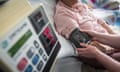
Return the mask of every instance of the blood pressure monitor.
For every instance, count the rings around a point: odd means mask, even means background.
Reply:
[[[74,29],[70,35],[70,38],[69,39],[73,46],[73,47],[78,48],[83,48],[80,44],[80,43],[84,43],[89,44],[91,41],[91,36],[86,33],[82,32],[81,32],[79,28],[75,28],[77,29]]]
[[[1,68],[6,71],[13,72],[49,72],[52,65],[55,60],[56,57],[60,48],[60,44],[52,27],[50,21],[49,21],[45,11],[42,5],[41,5],[38,7],[23,18],[18,22],[17,23],[12,29],[8,31],[8,33],[3,36],[0,41],[0,68]]]

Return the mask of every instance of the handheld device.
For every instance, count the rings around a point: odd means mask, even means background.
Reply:
[[[70,34],[70,38],[69,39],[72,44],[77,48],[81,48],[83,47],[79,44],[81,43],[85,43],[89,44],[90,42],[91,37],[86,33],[80,31],[79,28],[77,28]]]

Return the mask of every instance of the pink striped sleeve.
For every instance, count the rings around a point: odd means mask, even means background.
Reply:
[[[70,33],[77,27],[79,27],[76,21],[73,17],[70,16],[72,15],[67,14],[69,15],[63,14],[56,14],[55,16],[55,20],[56,28],[59,34],[67,38],[69,38]]]

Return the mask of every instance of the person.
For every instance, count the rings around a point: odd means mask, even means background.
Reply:
[[[69,37],[73,30],[74,31],[76,28],[88,30],[95,31],[102,33],[111,34],[115,34],[104,21],[96,17],[92,14],[90,12],[87,6],[78,0],[58,0],[56,7],[55,16],[54,15],[55,25],[56,29],[59,34],[63,36],[67,39],[69,39]],[[80,56],[81,61],[83,61],[83,62],[95,67],[100,68],[102,68],[101,64],[97,63],[97,64],[94,64],[95,61],[97,62],[96,60],[92,59],[81,58]],[[108,46],[108,50],[109,51],[104,51],[107,52],[114,58],[117,59],[119,58],[115,56],[115,57],[111,55],[115,52],[114,51],[113,48],[112,48]],[[92,41],[92,45],[94,45],[98,48],[101,47],[101,48],[101,49],[106,48],[105,50],[107,49],[105,46],[104,48],[102,44],[102,47],[101,46],[101,44],[98,42],[94,41],[94,44]],[[110,54],[109,52],[110,50]]]
[[[101,19],[96,17],[92,14],[91,13],[86,5],[81,2],[78,0],[59,0],[56,6],[56,10],[54,18],[55,22],[56,29],[60,35],[64,36],[67,39],[69,39],[69,36],[72,31],[76,28],[84,29],[89,30],[95,30],[99,32],[110,33],[114,34],[114,33],[105,22]],[[103,25],[104,23],[104,27],[102,27]],[[106,29],[107,27],[107,31]]]
[[[90,30],[94,31],[94,30],[99,32],[106,33],[115,34],[106,23],[106,22],[101,19],[96,17],[92,14],[91,13],[86,5],[82,3],[78,0],[59,0],[56,7],[56,10],[54,18],[55,22],[56,29],[59,34],[63,36],[67,39],[70,39],[70,35],[76,28]],[[98,46],[99,46],[98,48],[105,52],[111,53],[113,49],[109,47],[105,48],[107,47],[104,48],[105,45],[101,44],[97,42],[92,42],[91,44]]]
[[[89,45],[82,43],[80,44],[85,48],[78,48],[77,50],[80,56],[83,56],[89,58],[95,58],[102,64],[103,64],[104,67],[107,68],[108,71],[111,72],[120,72],[120,62],[119,62],[107,55],[102,52],[95,47],[96,46]],[[96,40],[100,42],[111,46],[115,48],[120,50],[120,35],[114,35],[108,34],[100,33],[93,31],[83,31],[85,32],[92,36],[94,41],[95,40]],[[118,55],[120,54],[115,54]]]

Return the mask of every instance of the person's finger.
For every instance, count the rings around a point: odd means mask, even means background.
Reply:
[[[78,51],[78,54],[81,55],[85,55],[85,51]]]
[[[79,52],[78,50],[78,54],[84,55],[83,54],[85,53],[83,52]]]
[[[88,30],[80,29],[80,31],[87,33],[89,33],[89,31]]]
[[[82,43],[79,44],[83,47],[88,47],[88,44]]]
[[[85,55],[79,54],[80,57],[87,57]]]
[[[83,48],[77,48],[76,50],[79,52],[83,52],[87,49]]]
[[[87,57],[87,53],[85,52],[78,52],[79,56],[86,57]]]
[[[92,40],[93,41],[97,40],[97,38],[95,37],[93,37]]]

